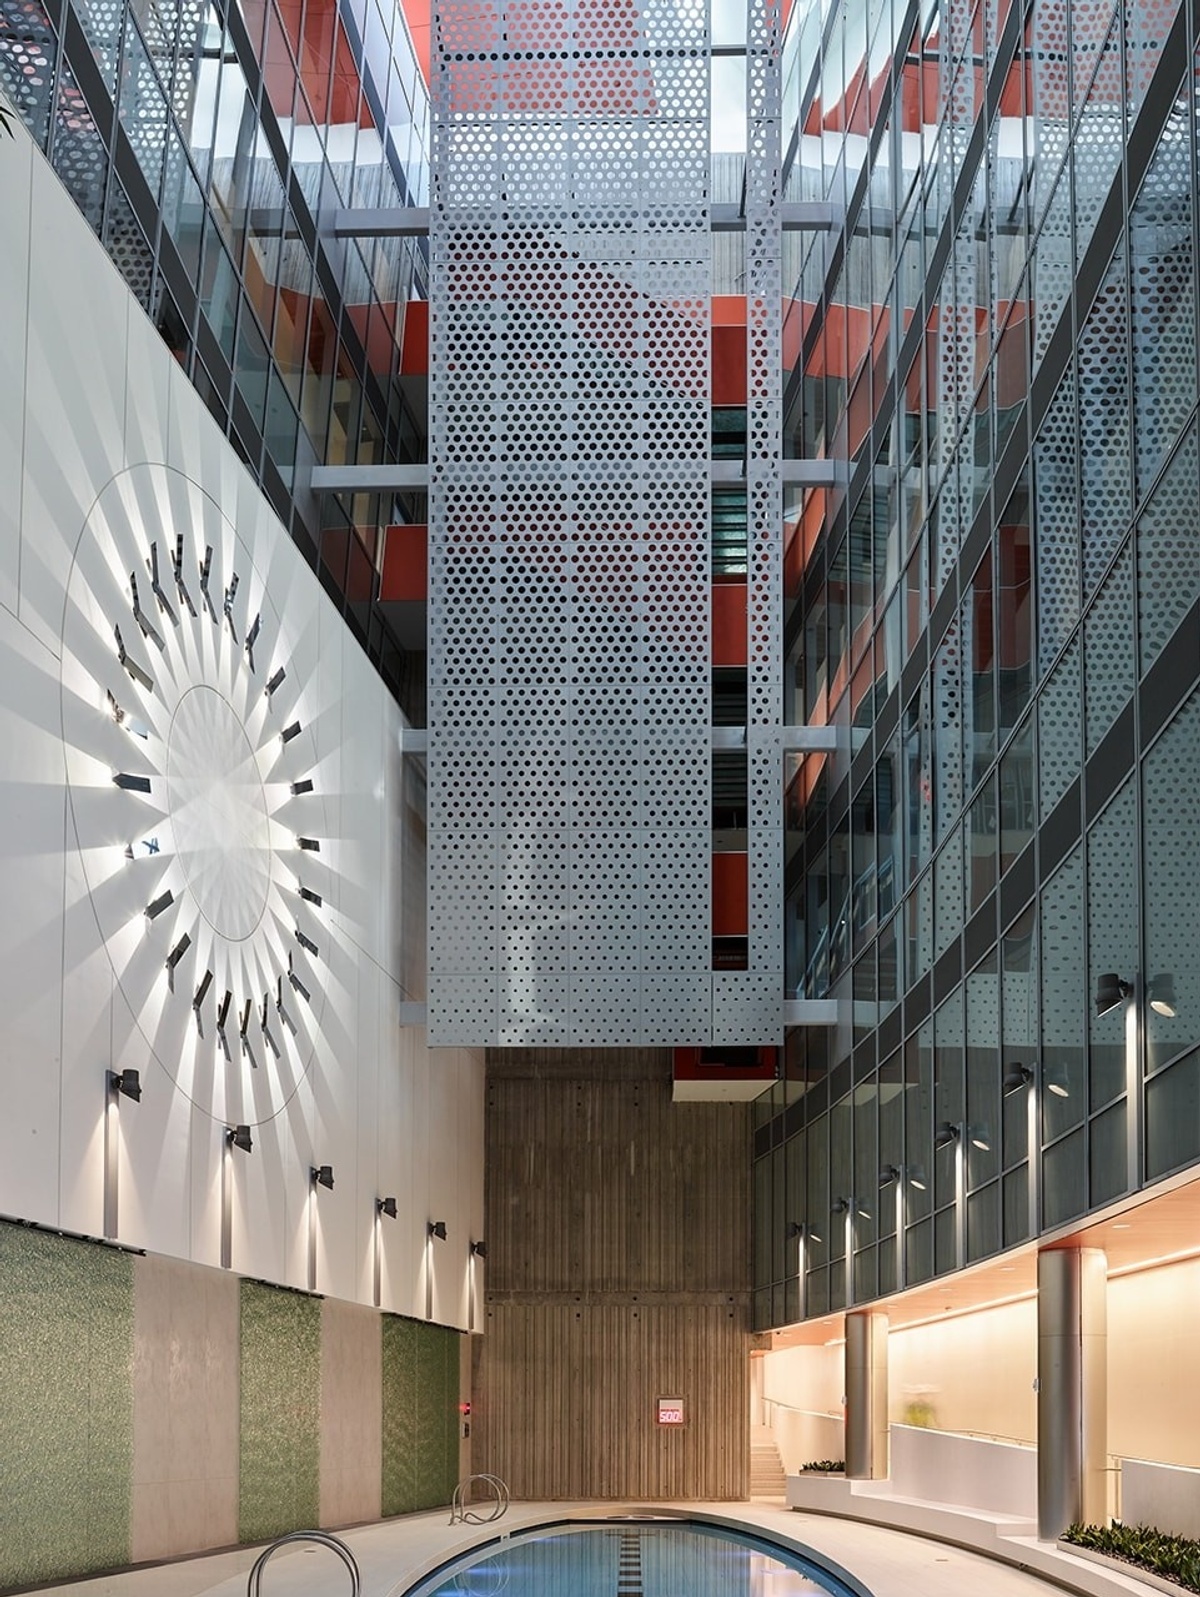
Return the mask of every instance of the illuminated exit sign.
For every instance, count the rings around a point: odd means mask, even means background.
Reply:
[[[681,1426],[685,1424],[684,1404],[683,1399],[676,1397],[658,1397],[657,1402],[657,1424],[661,1426]]]

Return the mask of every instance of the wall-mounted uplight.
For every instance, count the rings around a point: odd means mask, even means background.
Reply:
[[[174,991],[174,975],[176,968],[190,947],[192,940],[188,933],[184,932],[167,956],[165,963],[170,989]]]
[[[334,1173],[332,1165],[310,1166],[308,1213],[308,1257],[307,1264],[308,1290],[317,1291],[317,1196],[319,1188],[334,1189]]]
[[[233,1194],[233,1150],[237,1149],[247,1154],[253,1150],[251,1130],[247,1124],[227,1125],[224,1129],[221,1176],[220,1241],[220,1263],[222,1268],[228,1269],[232,1267]]]
[[[1022,1063],[1013,1063],[1006,1068],[1002,1080],[1002,1091],[1005,1096],[1012,1095],[1030,1084],[1034,1077],[1034,1072],[1030,1067]]]
[[[1115,973],[1109,972],[1099,975],[1096,982],[1095,1009],[1097,1017],[1101,1017],[1117,1007],[1133,993],[1133,985]]]
[[[470,1249],[471,1254],[485,1260],[487,1256],[487,1246],[484,1241],[480,1240],[471,1242]]]
[[[1147,985],[1147,994],[1150,1008],[1160,1015],[1169,1018],[1177,1015],[1177,1003],[1173,975],[1169,973],[1160,973],[1150,979]]]
[[[961,1135],[962,1129],[961,1125],[947,1121],[939,1122],[934,1138],[934,1148],[939,1150],[957,1143]]]
[[[172,890],[166,890],[158,897],[150,902],[145,908],[144,913],[147,921],[152,921],[173,903],[174,897]]]
[[[992,1147],[991,1130],[984,1124],[968,1127],[968,1134],[971,1145],[981,1152],[990,1152]]]
[[[445,1221],[431,1221],[427,1223],[427,1234],[430,1239],[436,1238],[440,1240],[447,1240],[447,1228]]]
[[[835,1199],[831,1206],[831,1214],[836,1215],[843,1215],[848,1213],[850,1209],[850,1200],[844,1197],[840,1197]]]
[[[398,1203],[394,1196],[376,1197],[375,1204],[375,1217],[373,1245],[373,1300],[376,1307],[382,1307],[382,1279],[383,1255],[382,1220],[384,1216],[394,1220],[398,1217]]]
[[[140,1073],[135,1069],[116,1071],[109,1069],[105,1071],[105,1110],[103,1127],[103,1234],[109,1238],[116,1238],[118,1228],[119,1137],[119,1103],[121,1096],[138,1103],[141,1097]]]
[[[893,1164],[885,1164],[879,1171],[878,1185],[882,1189],[895,1182],[899,1181],[902,1173],[899,1167]]]
[[[922,1192],[927,1190],[928,1183],[926,1174],[923,1165],[908,1166],[905,1173],[908,1184],[915,1189]]]

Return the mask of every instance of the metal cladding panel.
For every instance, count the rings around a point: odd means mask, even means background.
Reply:
[[[782,97],[781,64],[783,15],[781,0],[752,0],[747,9],[747,147],[745,180],[747,323],[747,493],[748,579],[747,616],[749,932],[748,972],[716,980],[714,1003],[714,1042],[771,1044],[782,1041],[783,1005],[783,719],[782,470],[782,332],[779,308],[782,302]]]
[[[711,1029],[709,812],[710,444],[709,24],[706,0],[444,0],[435,17],[430,319],[429,890],[431,1043],[505,1046],[707,1041]]]

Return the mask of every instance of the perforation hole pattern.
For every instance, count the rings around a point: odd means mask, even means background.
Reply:
[[[430,375],[429,838],[430,1042],[482,1045],[611,1045],[663,1041],[664,1016],[691,1041],[707,1038],[711,1023],[708,720],[709,633],[708,20],[702,0],[576,0],[572,6],[496,0],[443,0],[435,16],[432,153]]]

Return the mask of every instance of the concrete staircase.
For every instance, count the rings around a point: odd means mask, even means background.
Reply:
[[[770,1427],[753,1426],[751,1436],[750,1477],[750,1499],[783,1499],[786,1491],[786,1478],[782,1462]]]

